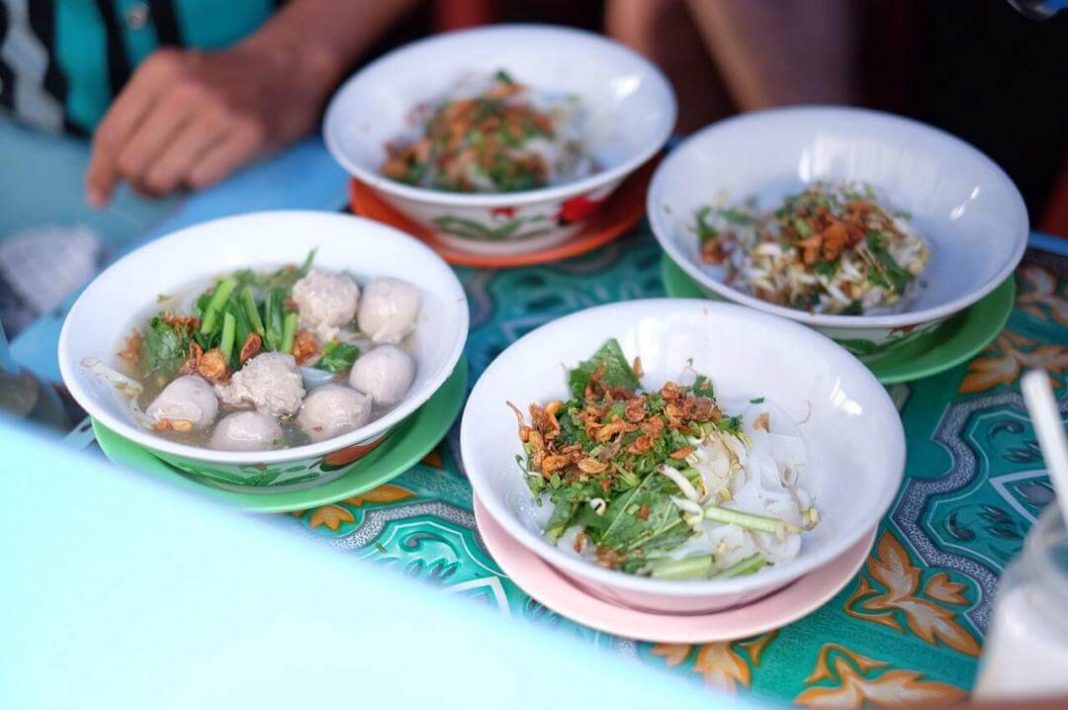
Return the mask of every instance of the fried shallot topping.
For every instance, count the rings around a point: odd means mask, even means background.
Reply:
[[[698,424],[719,422],[722,415],[712,397],[670,381],[657,392],[639,394],[622,387],[609,387],[600,382],[601,371],[595,371],[591,377],[582,400],[571,400],[566,404],[554,400],[544,407],[534,404],[529,406],[529,421],[517,407],[508,402],[518,420],[520,440],[525,444],[531,469],[546,479],[558,475],[567,480],[602,477],[607,491],[613,477],[629,469],[627,464],[620,464],[619,456],[641,457],[660,447],[663,455],[678,460],[685,460],[695,449],[674,435],[692,434]]]
[[[190,375],[196,373],[202,357],[204,353],[202,347],[194,341],[189,344],[189,356],[183,363],[180,368],[178,374],[181,375]]]
[[[153,423],[152,429],[156,431],[171,431],[184,432],[191,431],[193,426],[192,422],[187,420],[163,418]]]
[[[262,345],[262,339],[257,333],[250,333],[242,347],[239,356],[239,361],[242,365],[248,360],[255,356],[260,352]]]
[[[387,145],[387,159],[381,168],[382,173],[392,179],[413,184],[431,183],[435,188],[466,192],[476,191],[480,187],[472,177],[473,172],[484,174],[499,192],[542,187],[548,180],[549,166],[543,155],[526,147],[528,141],[539,137],[550,138],[555,134],[553,114],[536,109],[526,96],[526,87],[500,72],[493,85],[481,94],[445,102],[437,108],[425,125],[423,135],[414,141]]]
[[[189,332],[193,332],[199,329],[201,325],[201,319],[191,316],[177,316],[170,312],[165,312],[160,319],[165,323],[173,328],[180,330],[184,329]]]
[[[118,358],[135,365],[139,363],[142,343],[142,337],[140,332],[135,330],[131,334],[126,340],[123,348],[118,354]]]
[[[318,340],[314,334],[306,330],[298,330],[295,335],[294,341],[293,354],[298,365],[303,365],[320,355],[322,351]]]
[[[227,381],[231,375],[226,358],[218,348],[212,348],[200,357],[196,368],[196,372],[205,379],[213,383],[219,383]]]

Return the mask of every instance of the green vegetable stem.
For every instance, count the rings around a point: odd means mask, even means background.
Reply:
[[[703,577],[707,577],[712,568],[714,559],[712,554],[703,555],[683,558],[678,560],[670,559],[660,560],[653,564],[651,571],[651,577],[661,579],[681,579]]]
[[[262,337],[265,332],[264,325],[261,319],[258,307],[256,303],[250,286],[245,286],[242,290],[241,294],[242,304],[251,325],[254,331]]]
[[[718,522],[737,525],[744,528],[775,534],[784,534],[788,532],[799,532],[800,530],[797,526],[791,525],[780,519],[737,510],[720,507],[716,505],[709,505],[704,508],[704,518]]]
[[[752,574],[763,568],[767,563],[766,559],[761,553],[757,553],[732,565],[711,576],[712,579],[727,579],[740,576]]]
[[[210,335],[214,331],[219,314],[230,295],[238,283],[234,278],[227,278],[218,282],[204,312],[200,332],[204,335]]]
[[[359,349],[356,345],[340,343],[336,341],[332,341],[324,346],[322,356],[314,367],[328,372],[339,373],[351,367],[359,355]]]
[[[284,318],[281,342],[279,350],[285,353],[292,353],[293,349],[298,320],[298,315],[294,311],[286,314]]]
[[[220,350],[224,357],[229,361],[233,351],[236,327],[236,318],[228,311],[224,313],[223,320],[222,334],[220,342]]]

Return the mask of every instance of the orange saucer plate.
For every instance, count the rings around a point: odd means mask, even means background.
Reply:
[[[492,268],[528,266],[556,261],[578,256],[610,242],[629,230],[644,215],[646,190],[657,161],[652,160],[626,179],[590,218],[586,227],[563,243],[544,250],[514,255],[490,255],[465,252],[444,244],[435,233],[419,225],[400,213],[377,195],[373,189],[354,178],[350,184],[351,207],[356,214],[390,225],[419,238],[433,248],[448,262],[453,265]]]

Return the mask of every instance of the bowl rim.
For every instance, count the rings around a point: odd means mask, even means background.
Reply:
[[[422,242],[395,228],[359,216],[317,210],[264,210],[208,220],[184,227],[145,244],[124,255],[98,274],[80,294],[65,318],[59,337],[58,354],[61,376],[71,394],[89,415],[117,434],[151,450],[206,463],[229,464],[277,464],[308,458],[316,458],[378,437],[406,418],[427,401],[452,373],[463,352],[469,328],[469,307],[463,287],[453,271],[439,255]],[[447,300],[455,299],[456,324],[453,343],[438,372],[419,389],[414,391],[386,414],[353,431],[319,442],[295,447],[260,451],[224,451],[175,442],[153,434],[124,419],[97,408],[93,400],[82,386],[78,375],[85,355],[70,352],[70,339],[74,320],[92,301],[96,287],[113,276],[124,265],[135,259],[151,258],[156,251],[165,251],[206,227],[217,228],[221,225],[242,229],[242,222],[266,219],[288,219],[292,218],[344,222],[357,230],[370,228],[376,232],[375,239],[391,239],[406,243],[441,267]]]
[[[1015,271],[1026,250],[1030,226],[1026,206],[1017,187],[1000,166],[973,145],[943,130],[912,119],[881,111],[850,107],[811,105],[761,110],[739,115],[716,122],[687,137],[657,167],[647,193],[646,204],[647,214],[652,231],[659,244],[678,265],[701,285],[734,302],[812,326],[840,328],[893,328],[930,322],[951,316],[974,304],[990,293]],[[1010,256],[994,274],[977,288],[943,304],[923,309],[880,315],[845,315],[815,314],[769,303],[713,278],[685,254],[674,237],[676,231],[669,223],[660,206],[665,200],[663,184],[668,173],[687,150],[695,150],[698,143],[723,128],[780,117],[786,119],[797,117],[815,119],[828,116],[851,117],[926,132],[934,138],[968,154],[977,160],[1008,195],[1019,217],[1011,231],[1015,241]]]
[[[845,372],[865,383],[878,404],[893,415],[890,419],[892,431],[884,431],[880,434],[894,440],[893,460],[885,463],[888,476],[871,511],[877,521],[882,519],[898,494],[903,479],[906,460],[906,439],[899,413],[888,392],[859,360],[831,339],[805,326],[768,314],[758,313],[737,304],[711,302],[699,299],[654,298],[620,302],[588,308],[549,322],[518,339],[495,358],[472,388],[461,420],[460,447],[465,472],[475,493],[491,515],[513,537],[547,563],[570,574],[611,588],[666,597],[691,597],[739,594],[782,586],[815,570],[839,556],[868,532],[872,526],[861,526],[849,531],[835,530],[834,537],[814,553],[797,557],[788,564],[763,570],[758,574],[722,580],[658,580],[604,568],[560,550],[520,522],[497,497],[485,477],[475,442],[476,415],[474,411],[486,374],[503,367],[508,352],[514,345],[539,338],[547,327],[566,327],[611,311],[645,310],[650,313],[685,310],[701,311],[713,314],[718,311],[765,324],[781,331],[784,336],[810,341],[837,361],[836,371]]]
[[[375,190],[415,202],[456,207],[494,207],[506,202],[511,207],[563,199],[594,190],[621,179],[646,162],[666,144],[674,129],[677,117],[677,100],[670,82],[655,64],[623,45],[599,35],[579,29],[534,23],[507,23],[443,33],[407,44],[388,53],[368,64],[340,85],[328,103],[322,123],[322,133],[328,150],[334,158],[349,174]],[[626,57],[641,66],[646,75],[661,88],[668,100],[661,123],[651,140],[616,166],[581,179],[531,190],[490,193],[457,193],[412,186],[392,180],[373,170],[369,170],[346,154],[336,131],[343,96],[350,87],[401,54],[435,51],[437,47],[471,37],[497,34],[522,34],[546,40],[546,35],[582,42],[601,51]]]

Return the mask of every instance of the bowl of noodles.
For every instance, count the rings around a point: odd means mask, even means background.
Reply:
[[[617,604],[664,613],[702,613],[749,603],[822,568],[867,535],[889,507],[900,485],[905,459],[905,438],[898,413],[887,392],[855,357],[809,328],[739,306],[696,299],[648,299],[599,306],[562,317],[524,335],[493,361],[473,388],[462,419],[460,445],[466,473],[478,500],[511,537],[586,591]]]
[[[810,325],[867,361],[877,360],[929,333],[1010,278],[1026,247],[1028,220],[1025,205],[1015,185],[995,163],[967,143],[931,127],[889,114],[849,108],[805,107],[757,112],[714,124],[690,137],[657,169],[648,196],[647,208],[653,230],[664,250],[710,295]]]
[[[578,30],[534,25],[505,25],[450,33],[407,45],[366,66],[339,89],[325,113],[324,136],[332,155],[351,175],[405,217],[440,237],[450,247],[472,253],[503,255],[535,252],[563,242],[578,232],[620,183],[662,148],[674,126],[676,110],[673,92],[661,72],[636,53],[610,40]]]

